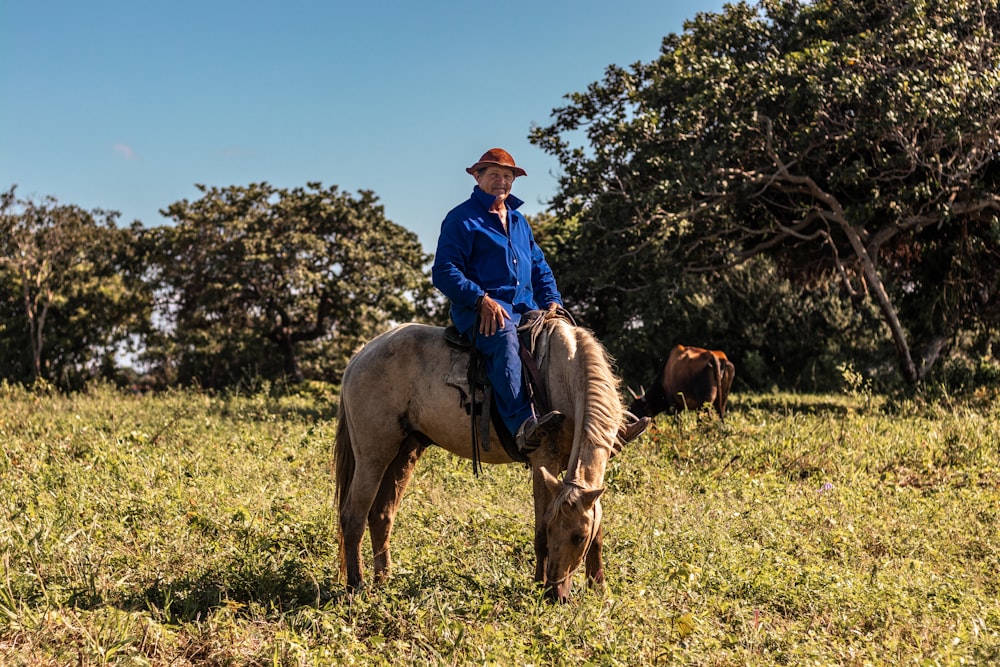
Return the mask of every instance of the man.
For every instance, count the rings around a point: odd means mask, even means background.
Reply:
[[[556,410],[537,417],[522,382],[522,372],[516,328],[522,314],[539,308],[552,310],[563,304],[555,279],[525,217],[516,210],[524,203],[510,193],[514,180],[527,174],[504,149],[492,148],[466,171],[475,178],[476,184],[469,199],[450,210],[442,223],[432,273],[433,284],[451,301],[450,315],[458,330],[470,338],[484,359],[499,413],[523,454],[536,450],[546,435],[558,430],[565,417]]]

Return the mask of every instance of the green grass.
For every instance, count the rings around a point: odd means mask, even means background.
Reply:
[[[529,471],[520,466],[488,467],[477,480],[468,463],[431,449],[421,461],[402,507],[394,536],[395,575],[348,600],[339,580],[329,451],[335,428],[335,400],[327,395],[214,397],[186,391],[145,398],[102,389],[61,397],[0,386],[0,665],[298,665],[331,664],[386,665],[985,665],[1000,662],[1000,412],[994,395],[931,405],[858,396],[735,396],[725,425],[703,415],[664,418],[609,465],[605,509],[607,586],[587,591],[580,575],[569,604],[549,605],[534,585]]]

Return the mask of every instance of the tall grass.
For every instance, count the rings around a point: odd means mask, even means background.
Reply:
[[[330,456],[336,400],[326,395],[215,397],[187,391],[142,398],[103,387],[69,397],[0,386],[0,663],[7,665],[310,665],[315,664],[416,665],[934,665],[991,664],[1000,661],[1000,535],[1000,411],[993,396],[947,405],[886,403],[872,396],[735,396],[725,425],[704,414],[664,418],[609,465],[605,509],[607,586],[598,590],[578,587],[567,605],[549,605],[533,584],[530,478],[522,466],[491,467],[475,479],[469,464],[432,448],[421,461],[400,512],[394,537],[395,576],[348,599],[339,583]]]

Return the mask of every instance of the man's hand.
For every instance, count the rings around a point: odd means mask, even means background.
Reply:
[[[510,320],[509,315],[500,304],[487,295],[484,295],[479,306],[479,312],[480,320],[479,333],[488,337],[494,335],[498,329],[502,329],[504,325],[504,319]]]

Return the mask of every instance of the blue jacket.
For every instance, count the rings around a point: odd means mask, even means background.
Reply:
[[[451,210],[442,223],[432,271],[432,284],[451,300],[450,316],[460,331],[467,332],[475,325],[477,299],[485,293],[502,305],[516,323],[523,312],[562,302],[553,274],[534,238],[526,218],[516,210],[524,202],[509,194],[506,200],[509,235],[505,234],[498,215],[488,212],[495,198],[476,186],[468,200]]]

